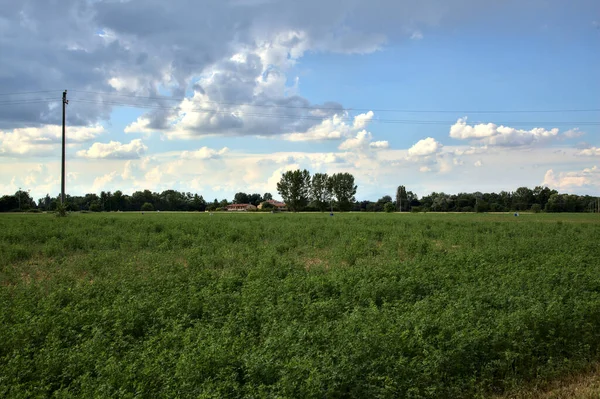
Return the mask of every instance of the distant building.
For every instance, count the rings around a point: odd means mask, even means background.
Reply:
[[[251,204],[232,204],[228,206],[227,207],[227,211],[248,211],[255,210],[258,208],[257,207]]]
[[[264,204],[267,203],[268,203],[274,207],[276,209],[280,211],[286,211],[287,209],[286,204],[282,202],[274,200],[268,200],[258,205],[258,209],[262,209]]]

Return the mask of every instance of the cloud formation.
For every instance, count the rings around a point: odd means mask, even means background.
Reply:
[[[205,146],[195,151],[183,151],[180,157],[183,159],[194,159],[205,160],[219,158],[230,150],[226,146],[219,150],[212,149]]]
[[[331,117],[324,120],[317,125],[310,128],[305,132],[296,132],[282,135],[282,139],[290,141],[311,141],[336,140],[353,136],[366,127],[372,119],[374,115],[372,111],[366,113],[357,115],[353,119],[352,124],[347,123],[348,117],[347,113],[335,114]]]
[[[525,146],[552,140],[558,137],[559,129],[555,128],[548,130],[541,128],[536,128],[529,130],[525,130],[508,127],[492,123],[471,125],[467,124],[467,117],[459,119],[450,129],[450,137],[461,140],[467,140],[478,141],[486,145],[493,146]]]
[[[600,148],[596,147],[592,147],[588,148],[579,151],[574,155],[581,156],[600,156]]]
[[[224,0],[212,3],[210,7],[185,0],[172,0],[167,3],[161,0],[96,1],[62,0],[60,6],[37,0],[23,0],[3,4],[0,19],[0,54],[11,54],[3,58],[0,86],[6,92],[58,89],[47,95],[28,97],[44,101],[0,108],[0,129],[60,123],[60,91],[69,88],[68,125],[86,126],[108,119],[115,102],[124,102],[125,98],[97,94],[103,92],[156,97],[167,90],[173,98],[182,98],[191,90],[200,93],[190,104],[154,99],[129,101],[161,108],[150,112],[129,129],[165,130],[174,117],[188,119],[180,121],[183,130],[192,135],[222,133],[241,126],[239,112],[243,112],[240,134],[261,128],[264,134],[303,132],[320,122],[296,118],[311,114],[305,109],[281,109],[278,105],[314,106],[296,93],[297,77],[288,75],[291,68],[306,52],[354,54],[365,54],[380,50],[390,41],[420,37],[422,30],[443,24],[451,26],[478,13],[489,12],[491,7],[476,0],[458,0],[449,5],[445,0],[377,0],[374,4],[356,0],[257,1],[253,0]],[[186,106],[203,107],[207,104],[215,111],[206,113],[203,119],[177,113]],[[249,112],[275,114],[279,122],[261,123],[266,119],[250,120]],[[283,114],[292,116],[293,121],[286,121],[283,128],[277,128]],[[252,107],[236,107],[225,104],[244,102]],[[6,100],[20,100],[23,96],[7,96]]]
[[[557,173],[552,169],[548,170],[544,176],[543,185],[559,191],[563,191],[575,190],[587,187],[596,187],[600,186],[600,168],[593,166],[594,167],[584,169],[580,171],[561,172]]]
[[[127,144],[122,144],[121,142],[111,141],[108,143],[94,143],[88,150],[81,150],[77,152],[77,156],[84,158],[95,159],[135,159],[139,158],[144,154],[148,147],[139,139],[135,139]]]
[[[433,138],[429,137],[419,141],[412,146],[408,151],[408,155],[412,157],[420,157],[429,156],[438,153],[442,148],[444,146]]]
[[[56,125],[47,125],[39,127],[18,128],[7,131],[0,130],[0,156],[31,156],[29,155],[44,156],[56,153],[56,146],[62,142],[62,126]],[[66,140],[67,144],[89,142],[105,132],[101,125],[95,125],[93,126],[81,126],[69,127],[66,131]]]

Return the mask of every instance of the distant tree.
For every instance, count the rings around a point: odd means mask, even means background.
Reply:
[[[486,212],[490,211],[489,210],[489,205],[486,201],[482,200],[477,200],[475,208],[475,211],[479,213]]]
[[[263,201],[266,201],[273,200],[273,198],[272,194],[267,192],[263,196]]]
[[[239,192],[235,194],[233,201],[234,204],[245,204],[249,203],[249,198],[248,194],[241,192]]]
[[[551,190],[549,187],[536,186],[532,191],[534,202],[540,205],[541,209],[544,209],[551,195],[559,193],[555,190]]]
[[[329,208],[332,195],[331,190],[332,188],[329,179],[328,175],[323,173],[317,173],[313,175],[312,179],[310,196],[313,203],[315,207],[319,209],[321,212],[325,211]]]
[[[122,211],[126,209],[125,201],[125,197],[122,192],[122,191],[118,190],[113,193],[112,197],[113,205],[114,203],[114,207],[113,209],[118,211],[120,210]]]
[[[205,209],[209,211],[213,211],[217,209],[219,206],[219,202],[216,198],[213,202],[207,204],[206,208]]]
[[[151,203],[147,202],[143,204],[142,205],[140,209],[140,210],[145,212],[149,212],[154,210],[154,206]]]
[[[396,193],[396,206],[399,212],[400,211],[404,211],[408,210],[410,206],[410,202],[408,198],[405,186],[401,185],[402,186],[398,186]]]
[[[272,204],[266,201],[262,203],[261,209],[264,210],[271,210],[275,208],[276,207]]]
[[[534,213],[540,213],[542,208],[540,204],[536,203],[531,206],[531,211]]]
[[[226,208],[230,205],[227,199],[224,199],[220,201],[218,205],[219,208]]]
[[[448,211],[449,196],[442,192],[443,193],[432,193],[431,196],[432,198],[431,211],[438,212],[444,212]]]
[[[248,203],[254,205],[254,206],[258,206],[262,201],[263,203],[263,198],[260,194],[256,193],[248,195]]]
[[[383,204],[385,206],[388,202],[392,202],[392,197],[388,195],[386,195],[384,196],[378,200],[377,199],[377,203]]]
[[[390,213],[394,212],[397,209],[391,201],[386,203],[385,202],[384,208],[385,212]]]
[[[311,185],[310,174],[307,170],[297,170],[293,171],[289,171],[283,174],[280,181],[277,184],[277,189],[287,206],[292,211],[297,212],[303,209],[308,203],[310,195],[310,189]]]
[[[193,197],[191,206],[191,210],[203,212],[206,208],[206,203],[203,197],[198,195],[199,194],[195,194]]]
[[[93,212],[101,212],[103,209],[101,203],[97,200],[95,201],[93,201],[89,206],[89,210]]]
[[[354,176],[348,173],[339,173],[331,176],[329,179],[333,194],[335,198],[340,211],[347,211],[351,209],[353,204],[355,201],[355,197],[357,187],[354,183]]]

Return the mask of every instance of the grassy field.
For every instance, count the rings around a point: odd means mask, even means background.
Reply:
[[[342,397],[433,398],[489,397],[538,386],[590,368],[600,360],[600,217],[588,214],[564,215],[382,214],[204,214],[74,214],[64,219],[49,215],[0,215],[0,397],[22,398],[41,397],[198,398],[221,397],[338,398]]]

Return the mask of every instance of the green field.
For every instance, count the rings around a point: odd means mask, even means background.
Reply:
[[[386,214],[203,214],[186,213],[74,214],[62,219],[51,215],[0,215],[0,397],[48,397],[191,398],[226,397],[333,398],[340,397],[435,398],[485,397],[576,373],[600,360],[600,218],[594,214],[562,215]]]

